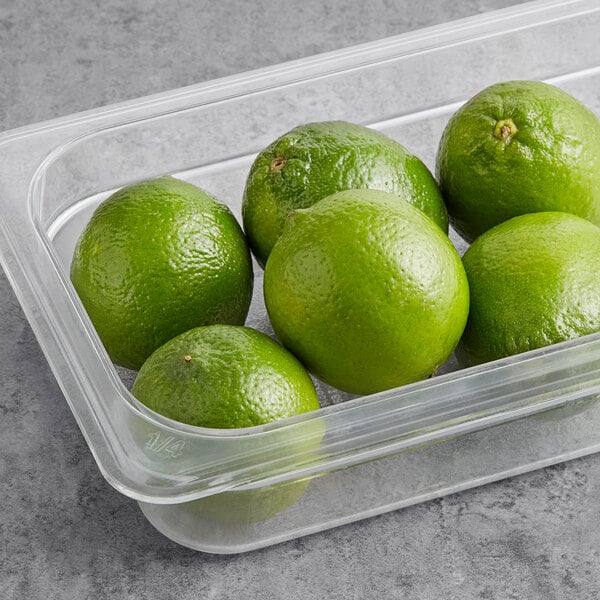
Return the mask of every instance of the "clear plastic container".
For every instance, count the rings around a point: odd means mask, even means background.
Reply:
[[[487,84],[506,79],[538,79],[555,82],[600,114],[600,5],[597,0],[576,0],[564,2],[535,2],[323,55],[18,129],[0,136],[0,251],[4,268],[103,475],[118,491],[137,500],[149,521],[169,537],[188,547],[215,553],[236,553],[293,538],[600,450],[600,334],[461,371],[449,360],[441,376],[369,397],[350,397],[319,385],[323,408],[313,413],[263,426],[236,430],[213,430],[186,426],[158,416],[137,402],[128,391],[133,374],[113,367],[68,279],[68,267],[75,240],[97,204],[115,189],[138,180],[169,173],[207,189],[229,205],[238,217],[245,176],[255,153],[287,129],[306,121],[344,119],[373,127],[395,137],[432,167],[439,137],[448,118],[460,104]],[[261,270],[256,266],[255,296],[248,324],[269,332],[261,295]]]

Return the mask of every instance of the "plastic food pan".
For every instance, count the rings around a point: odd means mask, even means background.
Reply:
[[[439,138],[448,118],[460,104],[488,84],[507,79],[540,79],[561,86],[600,114],[600,4],[595,0],[530,3],[354,47],[18,129],[0,135],[0,251],[2,264],[103,475],[118,491],[137,500],[149,521],[164,534],[186,546],[213,553],[242,552],[339,525],[600,450],[600,334],[459,371],[452,358],[437,377],[367,397],[349,397],[320,384],[321,410],[264,426],[233,430],[203,429],[173,422],[146,409],[128,392],[134,374],[115,367],[110,361],[69,280],[69,262],[75,241],[97,204],[122,185],[168,173],[204,188],[229,205],[238,217],[244,181],[254,155],[279,135],[302,122],[341,119],[373,127],[398,140],[432,167]],[[255,295],[247,324],[270,331],[261,296],[262,270],[255,264]]]

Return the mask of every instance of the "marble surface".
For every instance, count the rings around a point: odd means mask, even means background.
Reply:
[[[190,551],[165,538],[148,524],[135,502],[116,492],[101,476],[5,277],[0,274],[0,503],[0,596],[12,600],[47,598],[80,599],[296,598],[360,599],[375,598],[462,599],[600,599],[600,456],[591,456],[244,555],[216,556]],[[517,3],[513,0],[434,0],[422,4],[381,0],[369,2],[286,2],[128,1],[49,0],[42,2],[0,1],[0,131],[73,112],[382,37]]]

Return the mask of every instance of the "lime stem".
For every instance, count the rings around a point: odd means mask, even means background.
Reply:
[[[508,144],[516,134],[518,130],[514,122],[511,118],[506,119],[502,119],[497,122],[494,129],[494,136],[502,141],[506,144]]]
[[[271,161],[269,168],[269,172],[276,172],[282,170],[285,165],[288,159],[282,156],[278,156]]]

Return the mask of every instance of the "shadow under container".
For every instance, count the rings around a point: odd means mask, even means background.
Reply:
[[[212,553],[235,553],[273,544],[600,450],[600,334],[459,371],[451,359],[440,376],[368,397],[350,397],[319,385],[322,410],[268,425],[238,430],[202,429],[173,422],[145,408],[128,392],[133,374],[113,367],[69,280],[69,261],[77,238],[97,205],[122,185],[168,173],[204,188],[229,205],[239,220],[244,180],[255,154],[285,131],[303,122],[339,119],[371,126],[398,140],[432,167],[440,134],[455,108],[485,86],[506,79],[539,79],[561,86],[600,114],[600,7],[596,1],[577,0],[570,2],[534,2],[363,45],[14,130],[0,135],[0,251],[2,264],[103,475],[118,491],[137,500],[151,524],[184,546]],[[263,273],[255,264],[255,291],[248,324],[264,331],[270,330],[261,295]],[[457,235],[451,239],[464,251]]]

